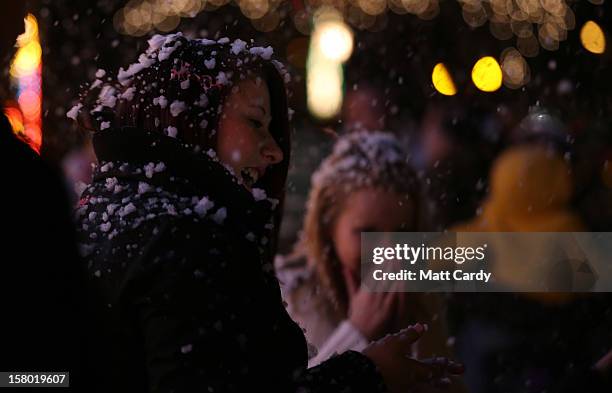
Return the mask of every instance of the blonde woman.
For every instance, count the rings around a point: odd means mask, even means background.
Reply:
[[[406,161],[408,156],[396,138],[391,134],[383,132],[357,132],[341,137],[337,142],[331,155],[325,160],[314,174],[301,238],[290,256],[276,258],[277,272],[290,315],[301,325],[311,346],[309,366],[314,366],[335,354],[351,350],[362,351],[369,343],[413,321],[426,321],[430,327],[430,334],[419,341],[418,355],[424,357],[447,355],[442,301],[439,296],[410,293],[371,293],[360,289],[360,233],[369,231],[390,232],[419,230],[422,212],[416,175]]]

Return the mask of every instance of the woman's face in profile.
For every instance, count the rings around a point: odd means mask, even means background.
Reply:
[[[281,162],[283,158],[283,153],[271,134],[269,129],[271,118],[270,94],[266,83],[260,78],[253,78],[242,81],[235,86],[224,105],[222,114],[219,123],[219,134],[217,140],[217,153],[221,161],[232,168],[237,176],[241,179],[245,187],[250,190],[255,182],[263,176],[268,166]]]

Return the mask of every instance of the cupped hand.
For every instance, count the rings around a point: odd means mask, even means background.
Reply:
[[[420,360],[410,358],[411,347],[422,335],[426,329],[426,325],[418,323],[375,342],[362,352],[374,362],[382,376],[389,391],[393,393],[406,392],[429,392],[433,390],[440,389],[450,384],[450,377],[463,374],[463,366],[445,358],[440,358]]]

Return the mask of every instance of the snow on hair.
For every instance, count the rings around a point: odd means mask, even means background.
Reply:
[[[348,195],[359,190],[374,187],[393,191],[417,206],[421,200],[417,177],[408,162],[408,155],[394,135],[386,132],[374,131],[359,131],[342,136],[336,143],[332,152],[322,163],[312,177],[312,183],[301,238],[295,249],[296,254],[304,253],[315,269],[323,285],[323,289],[334,306],[342,315],[346,315],[348,304],[342,278],[334,252],[331,231]],[[415,216],[413,229],[419,225],[418,220]]]
[[[187,143],[208,145],[215,134],[219,116],[225,98],[233,85],[249,77],[268,74],[273,70],[278,74],[277,78],[286,84],[290,81],[290,76],[282,63],[272,59],[273,52],[271,47],[262,48],[238,39],[231,42],[227,37],[216,40],[186,38],[180,32],[166,35],[156,35],[148,40],[148,48],[140,54],[137,61],[126,68],[120,68],[115,78],[108,77],[109,73],[103,70],[96,73],[96,79],[82,96],[80,101],[68,114],[74,119],[85,117],[89,126],[83,127],[98,131],[102,122],[108,127],[133,126],[162,133],[170,127],[178,128],[177,138]]]
[[[336,143],[331,154],[322,163],[312,177],[312,187],[322,187],[334,184],[341,184],[347,188],[358,188],[370,186],[387,186],[399,192],[410,192],[416,189],[416,177],[408,162],[408,155],[396,137],[391,133],[379,131],[358,131],[341,137]]]

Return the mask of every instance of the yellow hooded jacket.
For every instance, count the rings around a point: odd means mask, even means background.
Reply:
[[[571,210],[569,205],[572,194],[572,178],[570,168],[563,158],[541,146],[531,146],[523,145],[510,148],[497,159],[491,171],[491,188],[490,193],[482,208],[482,214],[470,221],[458,225],[452,230],[459,232],[562,232],[584,231],[585,227],[581,219]]]

